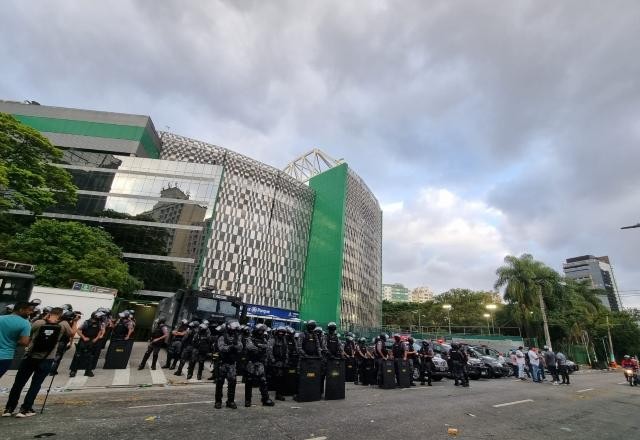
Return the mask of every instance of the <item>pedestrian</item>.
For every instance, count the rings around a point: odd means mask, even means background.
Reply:
[[[531,370],[532,378],[533,382],[537,383],[541,382],[540,367],[540,362],[539,357],[537,351],[535,347],[531,347],[527,354],[531,366]]]
[[[536,349],[536,353],[538,354],[539,364],[539,374],[541,381],[545,381],[546,379],[545,371],[546,367],[546,363],[544,355],[539,349]]]
[[[525,364],[526,363],[525,359],[525,355],[523,351],[523,347],[521,345],[515,353],[517,366],[518,370],[518,378],[524,381],[526,380],[524,376]]]
[[[552,385],[559,385],[559,380],[557,366],[557,361],[555,353],[547,346],[544,346],[544,359],[548,370],[552,377]]]
[[[151,370],[156,370],[156,366],[160,349],[166,346],[169,334],[169,329],[165,322],[166,322],[165,318],[159,318],[155,326],[153,327],[148,347],[138,368],[138,370],[144,369],[147,361],[153,352],[151,367]]]
[[[11,416],[14,412],[19,400],[22,391],[27,382],[31,379],[31,383],[19,411],[15,416],[19,418],[28,417],[36,414],[33,408],[34,402],[44,380],[50,372],[54,362],[55,350],[59,341],[64,333],[72,339],[77,327],[77,321],[70,326],[68,322],[61,320],[63,308],[53,308],[45,320],[39,320],[33,323],[31,329],[31,341],[20,364],[3,413],[3,417]]]
[[[562,384],[570,385],[570,383],[566,356],[561,352],[556,352],[556,358],[559,372],[562,379]]]
[[[33,313],[34,305],[27,302],[19,302],[13,306],[11,314],[4,315],[0,316],[0,379],[9,368],[13,360],[17,346],[27,347],[30,341],[31,325],[28,319],[29,315]]]

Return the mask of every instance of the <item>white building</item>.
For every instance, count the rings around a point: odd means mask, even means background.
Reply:
[[[417,287],[412,290],[410,296],[410,302],[417,302],[421,303],[424,302],[433,301],[434,293],[430,287],[424,286],[420,286],[422,287]]]

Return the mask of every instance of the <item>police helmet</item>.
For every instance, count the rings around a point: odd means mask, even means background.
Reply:
[[[221,333],[225,328],[226,327],[222,325],[218,325],[220,326],[217,326],[215,330],[217,331],[215,332]]]
[[[198,324],[197,321],[192,321],[188,324],[190,328],[194,328],[197,327]]]
[[[125,314],[124,312],[120,312],[119,314],[118,312],[118,317],[121,318],[125,318]]]
[[[228,329],[226,330],[235,332],[241,329],[241,327],[238,321],[231,321],[226,324],[226,327]]]
[[[310,320],[306,323],[306,327],[307,331],[311,332],[315,330],[317,326],[317,324],[315,320]]]
[[[202,331],[208,329],[208,326],[206,324],[202,323],[198,326],[200,331]]]
[[[628,355],[624,355],[624,359],[630,359],[630,356]]]
[[[69,304],[64,304],[60,307],[64,310],[73,310],[72,306]]]
[[[408,337],[408,341],[411,345],[412,344],[414,343],[414,339],[412,337]]]
[[[71,320],[75,318],[75,313],[71,310],[65,309],[67,310],[64,310],[61,318],[65,320]]]
[[[124,318],[129,318],[131,316],[129,312],[130,311],[124,310],[126,311],[121,312]]]
[[[39,299],[31,299],[29,302],[29,304],[36,307],[41,305],[42,303],[43,302]]]
[[[337,328],[337,326],[335,322],[331,322],[327,325],[327,329],[330,331],[335,331]]]
[[[43,309],[43,313],[45,313],[46,314],[51,312],[52,308],[51,306],[45,306]]]
[[[427,339],[423,339],[421,342],[422,345],[424,346],[428,346],[430,343]]]
[[[259,335],[264,335],[267,330],[267,326],[264,324],[257,324],[253,330],[254,334]]]
[[[280,335],[282,335],[286,334],[287,331],[285,327],[279,327],[275,329],[275,332]]]
[[[210,322],[209,321],[205,319],[206,320],[203,320],[202,324],[204,324],[208,326],[209,326]]]
[[[384,333],[382,333],[379,335],[379,339],[383,341],[386,341],[388,337],[388,335]]]
[[[397,333],[393,335],[393,338],[398,341],[398,339],[399,341],[401,337],[399,333],[398,335]]]
[[[286,332],[290,335],[292,335],[296,332],[295,331],[292,327],[288,326],[285,327]]]
[[[188,325],[189,321],[186,319],[182,319],[181,321],[181,325]]]
[[[549,350],[549,347],[545,345],[544,347],[543,345],[543,350]]]
[[[366,343],[367,341],[365,337],[361,337],[359,340],[360,343]]]
[[[100,311],[93,312],[95,313],[95,318],[100,319],[104,316],[106,315],[104,313]]]
[[[451,345],[451,348],[454,349],[458,350],[460,347],[461,346],[457,343],[453,342]]]

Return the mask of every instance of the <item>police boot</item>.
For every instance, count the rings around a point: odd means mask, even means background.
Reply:
[[[215,391],[215,403],[214,408],[218,409],[222,408],[222,389],[223,383],[219,381],[216,382]]]
[[[183,375],[182,374],[182,370],[184,365],[184,361],[182,360],[180,360],[178,367],[178,368],[174,374],[174,375],[179,376]]]
[[[237,406],[234,400],[235,400],[235,391],[236,385],[235,381],[228,381],[227,399],[226,403],[226,407],[229,408],[233,409],[237,409]]]
[[[248,380],[245,384],[245,407],[249,407],[253,404],[251,404],[252,396],[252,387],[249,383]]]

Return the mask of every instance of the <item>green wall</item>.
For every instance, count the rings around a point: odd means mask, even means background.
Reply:
[[[25,124],[41,132],[60,133],[75,135],[96,137],[114,139],[122,139],[140,142],[143,146],[150,158],[159,158],[159,151],[145,127],[86,121],[63,119],[13,114],[14,117]]]
[[[315,200],[313,213],[300,311],[301,320],[315,319],[320,325],[325,325],[329,322],[333,321],[340,325],[340,313],[344,236],[344,216],[348,167],[346,162],[312,178],[309,182],[310,187],[315,190]]]

